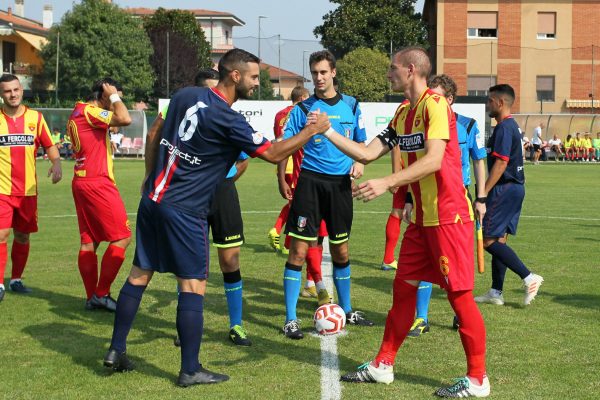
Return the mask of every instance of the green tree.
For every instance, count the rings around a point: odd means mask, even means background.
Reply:
[[[332,52],[336,57],[340,58],[350,51],[360,47],[370,48],[389,52],[391,42],[394,49],[410,45],[419,45],[426,46],[427,33],[425,24],[421,20],[421,15],[414,12],[414,5],[417,0],[330,0],[330,2],[340,5],[334,10],[323,16],[324,23],[313,30],[316,37],[321,37],[321,44]]]
[[[271,83],[269,68],[265,68],[260,70],[260,87],[261,93],[260,100],[277,100],[281,99],[281,95],[275,95],[272,82]],[[258,100],[258,87],[253,93],[251,97],[252,100]]]
[[[152,43],[154,53],[151,59],[151,64],[157,78],[155,85],[155,95],[167,97],[171,94],[166,91],[172,92],[182,87],[193,85],[195,76],[200,69],[212,68],[211,49],[202,29],[197,22],[193,13],[183,10],[158,8],[153,15],[144,19],[143,25]],[[167,62],[168,66],[168,86],[167,83]],[[169,51],[167,52],[167,42]]]
[[[385,95],[388,91],[389,85],[386,76],[390,61],[388,56],[381,51],[364,48],[358,48],[346,54],[337,64],[337,74],[340,84],[340,90],[344,93],[355,97],[360,101],[370,101],[374,102],[383,100]]]
[[[67,99],[73,100],[85,97],[89,92],[93,82],[106,76],[111,76],[124,86],[124,96],[129,99],[146,98],[152,89],[154,78],[149,62],[152,48],[147,36],[136,20],[115,5],[99,0],[82,0],[80,4],[75,4],[72,10],[66,13],[59,24],[50,29],[48,43],[41,49],[41,56],[44,62],[43,78],[44,82],[53,84],[55,80],[58,36],[60,31],[59,72],[58,92],[63,101]]]

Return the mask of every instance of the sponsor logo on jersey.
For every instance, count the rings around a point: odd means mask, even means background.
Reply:
[[[194,155],[181,151],[178,147],[171,144],[166,139],[162,138],[159,145],[167,147],[169,154],[174,155],[183,160],[193,165],[198,165],[201,163],[201,159]]]
[[[236,234],[238,235],[234,235],[225,237],[225,241],[229,241],[233,240],[238,239],[241,237],[241,234]]]
[[[398,137],[398,145],[401,151],[406,152],[414,152],[418,151],[423,150],[425,146],[424,134],[423,132],[420,132],[407,135],[402,135]]]
[[[106,119],[108,117],[109,113],[110,112],[105,110],[101,112],[100,112],[99,116],[102,118]]]
[[[17,146],[30,146],[34,145],[35,138],[34,135],[26,134],[9,134],[7,135],[0,135],[0,146],[10,146],[8,147]],[[34,128],[35,130],[35,125]]]

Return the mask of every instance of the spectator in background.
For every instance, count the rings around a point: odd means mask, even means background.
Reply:
[[[525,132],[521,130],[521,141],[523,152],[523,160],[525,161],[527,157],[526,158],[526,154],[531,153],[533,146],[529,139],[525,136]]]
[[[575,143],[575,139],[570,135],[571,134],[567,135],[566,140],[564,145],[565,151],[565,156],[567,160],[574,161],[575,159],[576,152]]]
[[[555,161],[559,161],[559,159],[561,156],[564,160],[564,154],[562,148],[562,141],[558,138],[559,137],[555,134],[551,140],[547,142],[549,147],[555,154]]]
[[[542,137],[542,130],[544,127],[544,125],[541,121],[534,130],[532,137],[531,144],[532,142],[534,152],[533,156],[533,160],[534,164],[539,164],[539,160],[543,152],[542,145],[543,144]]]
[[[592,146],[595,152],[595,159],[598,160],[600,159],[600,132],[597,132],[597,138],[592,140]]]
[[[109,129],[111,146],[112,150],[112,157],[114,160],[114,154],[116,153],[120,153],[119,149],[121,145],[121,142],[124,136],[122,132],[119,128],[119,127],[114,126],[116,127],[110,127]]]

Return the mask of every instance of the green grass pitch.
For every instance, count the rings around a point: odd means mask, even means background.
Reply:
[[[70,185],[72,162],[63,162],[65,180],[53,186],[45,176],[48,162],[38,161],[40,233],[34,234],[24,282],[35,291],[23,297],[8,292],[0,306],[0,384],[0,396],[9,399],[106,399],[130,398],[163,399],[171,398],[252,399],[320,398],[320,341],[308,334],[303,341],[289,341],[279,333],[284,320],[282,273],[285,259],[270,250],[266,236],[284,202],[276,190],[275,167],[254,159],[238,185],[244,216],[246,243],[242,248],[241,264],[244,287],[244,323],[254,343],[250,348],[235,347],[227,340],[228,318],[222,280],[213,248],[205,309],[205,330],[200,359],[207,368],[231,375],[231,381],[218,385],[181,389],[173,385],[179,370],[179,351],[171,344],[175,331],[176,291],[173,277],[158,274],[147,290],[129,338],[128,351],[137,365],[135,373],[111,374],[100,363],[110,341],[113,314],[84,311],[84,290],[77,268],[78,232]],[[506,306],[481,305],[487,329],[488,369],[494,399],[595,399],[600,391],[600,347],[597,342],[600,317],[600,166],[549,163],[540,166],[526,165],[526,198],[517,236],[509,241],[528,267],[546,279],[538,296],[529,308],[520,307],[523,294],[518,277],[508,271],[505,292]],[[350,248],[353,282],[353,307],[365,311],[377,324],[372,328],[349,327],[349,334],[338,339],[338,350],[341,373],[352,369],[375,356],[383,333],[385,317],[391,302],[392,273],[380,271],[387,214],[391,206],[391,196],[387,194],[369,204],[355,203],[355,217]],[[430,311],[431,332],[418,339],[407,339],[397,358],[393,385],[342,385],[343,399],[407,399],[430,398],[434,389],[465,373],[465,362],[458,334],[450,329],[453,314],[441,290],[435,288]],[[118,159],[114,166],[118,184],[134,227],[143,162]],[[298,308],[305,332],[310,328],[315,302],[300,298]],[[128,249],[127,259],[112,289],[116,298],[133,258],[134,245]],[[366,177],[382,176],[390,171],[388,159],[366,167]],[[476,276],[476,295],[487,290],[491,281],[488,255],[485,274]]]

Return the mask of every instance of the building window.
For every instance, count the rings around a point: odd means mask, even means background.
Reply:
[[[226,44],[230,44],[229,37],[229,31],[227,30],[225,30]]]
[[[538,12],[538,20],[537,39],[554,39],[556,36],[556,12]]]
[[[2,41],[2,56],[3,72],[11,72],[11,64],[14,64],[16,60],[16,44],[12,42],[6,41]]]
[[[467,76],[467,96],[487,96],[490,87],[496,85],[496,76]]]
[[[537,101],[544,101],[555,102],[555,76],[536,76],[536,83]]]
[[[468,12],[467,25],[468,26],[467,33],[468,38],[497,38],[497,12]]]

